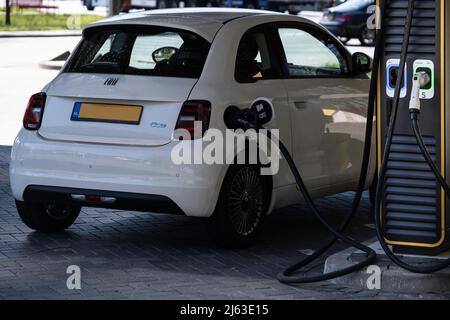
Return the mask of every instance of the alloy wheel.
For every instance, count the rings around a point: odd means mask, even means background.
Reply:
[[[243,236],[251,234],[256,228],[261,219],[261,217],[263,210],[263,187],[260,178],[255,170],[249,167],[245,167],[237,172],[232,181],[229,196],[229,210],[231,221],[236,232]]]

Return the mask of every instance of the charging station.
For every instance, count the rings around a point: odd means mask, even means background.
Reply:
[[[418,145],[411,125],[409,105],[414,89],[414,75],[422,72],[429,76],[430,81],[420,89],[419,97],[421,105],[421,130],[427,148],[445,180],[450,182],[446,174],[450,169],[450,140],[446,138],[450,132],[450,104],[446,93],[450,91],[450,85],[446,78],[449,73],[450,61],[449,47],[450,41],[450,6],[446,0],[415,0],[414,5],[414,13],[411,28],[410,41],[400,95],[397,118],[388,159],[380,206],[381,210],[381,223],[386,243],[393,246],[394,252],[427,255],[436,255],[450,249],[450,203],[427,162]],[[384,30],[384,48],[381,53],[381,65],[379,73],[377,126],[378,137],[378,163],[381,163],[390,119],[395,89],[398,79],[402,41],[405,30],[408,2],[403,0],[385,1],[386,8],[381,8],[385,13],[382,23]]]

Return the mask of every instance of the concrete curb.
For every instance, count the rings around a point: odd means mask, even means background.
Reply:
[[[47,31],[14,31],[0,32],[0,38],[13,38],[34,37],[64,37],[79,36],[83,35],[81,30],[49,30]]]
[[[385,255],[378,242],[376,242],[369,246],[376,250],[378,257],[376,264],[381,270],[381,292],[412,294],[441,293],[446,293],[450,292],[450,268],[434,274],[415,274],[402,269],[396,265]],[[335,254],[327,258],[324,269],[324,274],[342,269],[364,258],[364,254],[351,248]],[[368,290],[367,281],[370,275],[365,268],[364,270],[336,279],[332,280],[333,283],[352,287],[361,290]],[[445,257],[436,258],[432,257],[419,257],[405,256],[406,261],[411,264],[432,263]]]

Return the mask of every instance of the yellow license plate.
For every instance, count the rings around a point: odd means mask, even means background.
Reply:
[[[128,105],[116,105],[93,103],[85,103],[77,102],[74,106],[71,117],[71,121],[81,121],[104,122],[116,123],[131,124],[139,124],[141,119],[143,108],[142,106]]]

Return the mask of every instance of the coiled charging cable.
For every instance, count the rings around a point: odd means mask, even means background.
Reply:
[[[376,35],[376,42],[370,86],[365,136],[365,140],[361,170],[357,189],[350,212],[337,231],[324,220],[308,192],[296,167],[284,145],[280,142],[280,150],[286,159],[291,170],[295,177],[298,186],[305,200],[315,215],[322,224],[333,236],[328,242],[317,250],[311,255],[281,272],[277,277],[280,282],[287,284],[297,284],[318,282],[333,279],[339,277],[358,271],[374,262],[376,258],[376,254],[374,250],[354,240],[347,237],[343,234],[355,215],[360,205],[361,199],[365,188],[370,158],[372,143],[373,126],[376,104],[377,88],[378,78],[381,55],[383,50],[384,30],[383,26],[386,0],[381,0],[380,5],[381,9],[379,18],[380,24],[380,28]],[[367,257],[362,261],[347,268],[321,275],[309,277],[295,274],[315,261],[328,251],[335,243],[336,243],[337,239],[366,253]]]

